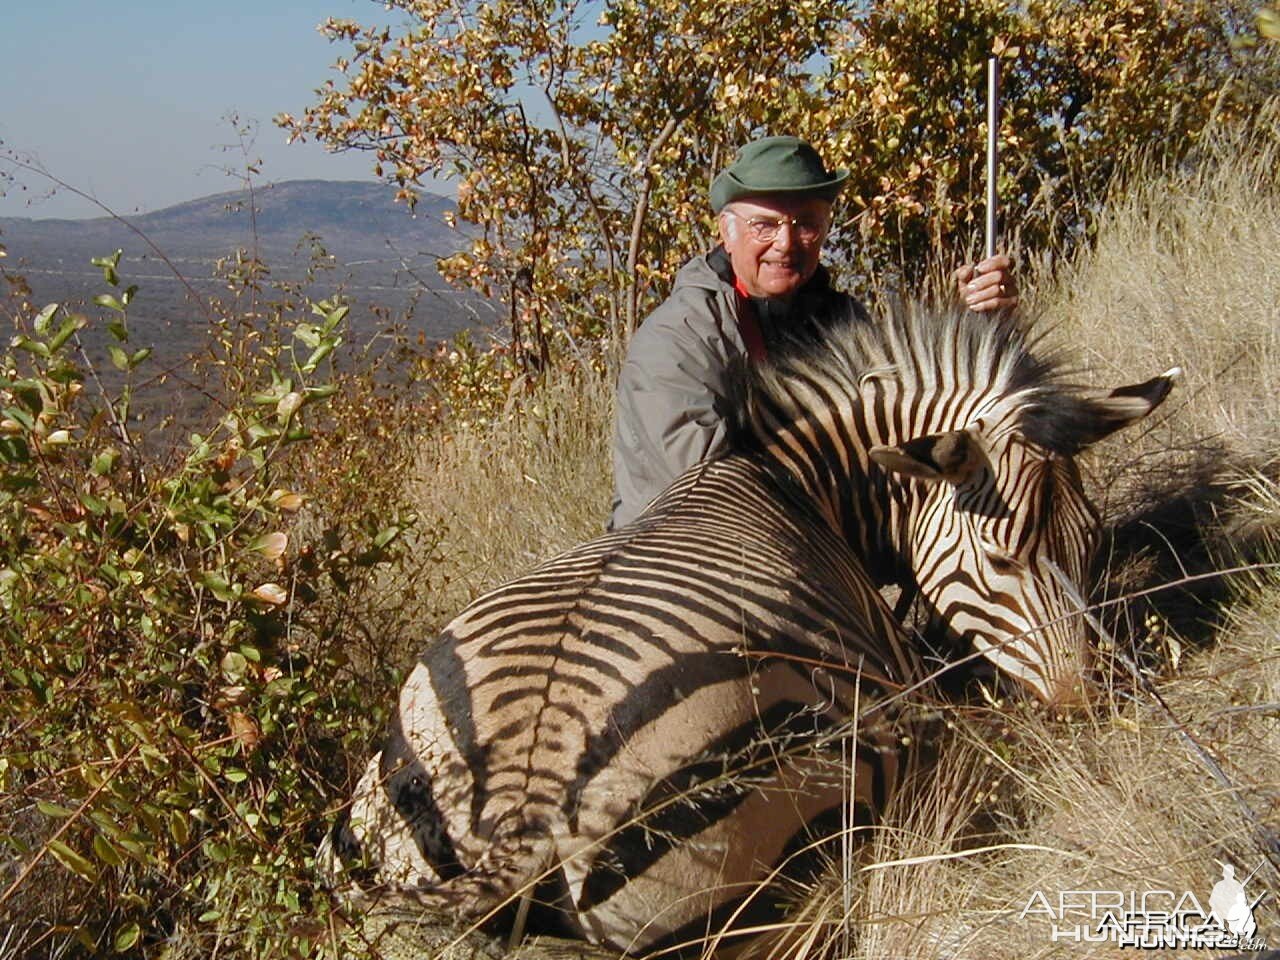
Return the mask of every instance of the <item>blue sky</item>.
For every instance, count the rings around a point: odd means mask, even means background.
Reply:
[[[213,3],[184,0],[4,0],[0,20],[0,139],[5,149],[33,157],[52,173],[122,214],[155,210],[179,201],[238,188],[224,168],[243,169],[244,159],[234,129],[225,117],[232,112],[257,128],[251,159],[261,159],[263,181],[305,178],[372,179],[372,156],[357,153],[331,154],[314,143],[286,145],[284,134],[270,122],[281,110],[299,114],[314,99],[313,90],[333,74],[330,64],[348,49],[330,44],[315,28],[328,16],[347,17],[366,23],[385,21],[385,8],[368,0],[219,0]],[[26,190],[1,182],[0,216],[75,217],[103,215],[94,205],[66,193],[44,198],[50,184],[28,174],[19,174]]]

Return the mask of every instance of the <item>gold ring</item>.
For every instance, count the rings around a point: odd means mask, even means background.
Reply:
[[[1003,296],[1006,292],[1006,285],[1002,283],[998,286],[999,294]]]

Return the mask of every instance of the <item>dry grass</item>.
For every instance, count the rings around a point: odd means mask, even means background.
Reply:
[[[1174,366],[1183,367],[1185,378],[1164,409],[1160,426],[1149,429],[1141,444],[1127,437],[1123,454],[1111,457],[1115,469],[1147,470],[1149,457],[1172,450],[1184,453],[1208,446],[1257,460],[1273,457],[1280,434],[1274,406],[1280,393],[1280,277],[1275,251],[1280,226],[1280,110],[1261,116],[1253,132],[1225,131],[1207,136],[1195,164],[1139,174],[1110,206],[1092,250],[1058,268],[1054,276],[1033,285],[1032,310],[1059,327],[1073,353],[1078,353],[1090,381],[1106,387],[1141,380]]]
[[[1122,954],[1116,946],[1053,942],[1051,921],[1037,911],[1019,919],[1036,891],[1056,906],[1061,891],[1191,891],[1204,905],[1225,861],[1233,863],[1252,895],[1278,887],[1280,874],[1263,853],[1258,824],[1276,825],[1280,764],[1280,655],[1275,640],[1280,611],[1272,583],[1271,594],[1237,611],[1219,643],[1158,684],[1166,709],[1149,696],[1134,702],[1118,698],[1086,720],[1054,723],[1031,709],[1017,708],[958,721],[956,746],[942,760],[944,778],[967,772],[973,797],[953,791],[951,804],[934,801],[905,813],[895,829],[878,838],[872,857],[880,862],[972,850],[971,855],[873,871],[863,887],[856,956],[922,958],[1108,957]],[[1273,939],[1280,923],[1274,896],[1266,897],[1255,913],[1260,933]],[[1062,926],[1089,919],[1085,914],[1065,921]]]
[[[522,415],[504,420],[502,430],[467,425],[425,437],[408,492],[419,514],[427,520],[428,534],[422,544],[433,551],[438,582],[421,617],[428,632],[439,627],[481,593],[561,551],[602,533],[613,492],[608,428],[612,420],[612,380],[581,371],[567,372],[552,370],[535,402]]]

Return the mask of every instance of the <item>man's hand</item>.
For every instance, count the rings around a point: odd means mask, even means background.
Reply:
[[[984,312],[1015,307],[1019,301],[1017,287],[1012,275],[1012,263],[1006,255],[999,254],[974,265],[966,265],[955,270],[953,275],[956,279],[959,295],[969,309],[978,312]]]

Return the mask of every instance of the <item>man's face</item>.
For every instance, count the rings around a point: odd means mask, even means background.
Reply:
[[[750,295],[757,297],[789,297],[811,278],[818,267],[821,249],[830,223],[831,202],[815,197],[794,197],[774,193],[732,202],[722,210],[719,217],[721,239],[730,257],[734,271]]]

